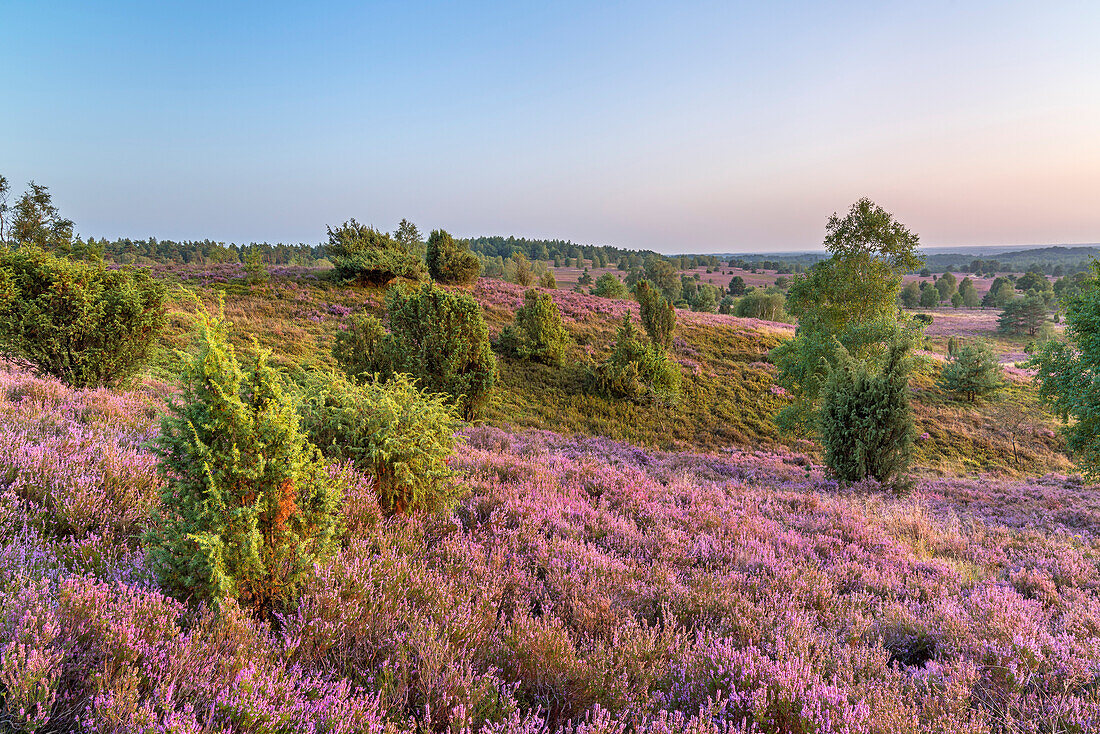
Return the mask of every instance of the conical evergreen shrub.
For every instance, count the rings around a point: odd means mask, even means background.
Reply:
[[[176,597],[205,601],[232,599],[267,615],[291,597],[315,561],[332,551],[340,493],[326,474],[321,455],[300,430],[296,400],[261,352],[247,373],[243,371],[225,335],[227,324],[222,315],[199,314],[197,353],[184,356],[181,397],[171,402],[156,443],[165,482],[160,504],[146,538],[149,562],[163,589]]]
[[[884,484],[896,484],[908,467],[914,435],[913,420],[909,397],[908,377],[910,368],[907,344],[897,343],[891,346],[881,370],[874,370],[867,362],[853,359],[842,347],[835,367],[830,368],[822,393],[822,403],[818,418],[819,431],[825,451],[825,464],[841,482],[855,482],[871,477]]]

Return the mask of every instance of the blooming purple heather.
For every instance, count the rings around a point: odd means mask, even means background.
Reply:
[[[383,518],[368,480],[348,465],[332,468],[344,478],[345,537],[336,556],[316,568],[300,599],[273,620],[258,621],[231,604],[215,612],[163,596],[145,565],[139,537],[161,486],[148,442],[155,434],[162,390],[76,390],[10,368],[0,372],[0,671],[6,719],[27,730],[43,725],[59,730],[411,732],[429,730],[514,732],[727,731],[749,732],[1094,731],[1100,724],[1100,501],[1073,476],[1051,475],[1032,480],[920,479],[901,500],[870,485],[839,488],[806,455],[735,448],[718,455],[647,450],[602,438],[471,426],[452,463],[468,493],[447,517]]]

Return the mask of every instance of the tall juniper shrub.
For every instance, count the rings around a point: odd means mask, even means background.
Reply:
[[[908,468],[914,432],[908,385],[910,362],[907,344],[895,343],[890,348],[881,369],[876,369],[866,361],[853,359],[844,349],[839,350],[836,365],[829,368],[822,390],[818,425],[825,452],[825,463],[834,475],[843,482],[854,482],[873,477],[883,484],[896,484]]]
[[[550,295],[533,290],[525,292],[525,304],[515,312],[515,323],[503,329],[500,338],[501,349],[507,354],[520,359],[529,359],[551,365],[561,365],[565,359],[565,350],[569,340],[568,333],[563,325],[559,309]]]
[[[205,601],[235,599],[261,613],[269,613],[293,596],[312,564],[332,550],[340,492],[325,472],[321,455],[301,431],[295,398],[261,351],[248,371],[243,370],[227,340],[224,316],[199,312],[197,353],[184,356],[181,397],[171,403],[156,444],[166,485],[146,538],[149,561],[163,588],[174,596]]]

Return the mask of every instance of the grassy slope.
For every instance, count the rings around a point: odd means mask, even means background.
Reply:
[[[566,434],[597,435],[648,447],[718,451],[732,446],[766,448],[784,445],[815,454],[810,443],[778,435],[771,419],[784,401],[773,392],[772,368],[766,361],[767,352],[791,333],[788,327],[729,317],[680,312],[673,355],[683,366],[683,397],[677,406],[637,405],[586,394],[582,388],[585,364],[606,355],[622,311],[636,306],[627,301],[611,301],[559,290],[554,292],[574,341],[568,353],[570,366],[560,369],[500,357],[500,382],[485,419],[492,424],[552,430]],[[1012,475],[1071,471],[1054,419],[1041,408],[1031,385],[1016,379],[995,403],[969,405],[952,400],[935,387],[939,363],[925,359],[913,380],[918,433],[929,434],[917,446],[917,466],[935,474],[990,472]],[[329,347],[348,310],[381,311],[381,290],[343,287],[312,277],[277,278],[268,286],[251,289],[235,284],[195,287],[195,292],[207,303],[215,305],[218,291],[224,295],[226,315],[237,325],[233,335],[243,349],[251,348],[250,339],[273,352],[276,360],[290,373],[333,364]],[[498,281],[482,281],[474,290],[494,336],[510,321],[524,289]],[[186,346],[194,301],[180,293],[175,302],[169,342],[176,347]],[[153,372],[160,378],[169,375],[175,359],[167,350]],[[1018,353],[1023,346],[1002,338],[995,345],[1002,354]],[[929,343],[938,351],[944,351],[946,335],[935,335]],[[952,322],[952,333],[968,336],[966,322]],[[996,339],[981,321],[973,335]]]

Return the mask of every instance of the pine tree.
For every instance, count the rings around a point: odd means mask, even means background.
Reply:
[[[1003,371],[988,345],[980,343],[972,345],[961,346],[949,344],[949,352],[951,359],[944,365],[939,383],[941,389],[955,394],[969,403],[996,393],[1004,386]]]
[[[314,562],[332,551],[340,493],[326,474],[321,456],[300,430],[296,402],[261,351],[248,373],[243,372],[225,333],[227,326],[223,316],[200,313],[198,351],[184,357],[181,398],[171,402],[156,444],[165,483],[151,529],[146,534],[149,561],[164,590],[178,597],[217,602],[232,598],[264,615],[270,614],[293,595]]]

